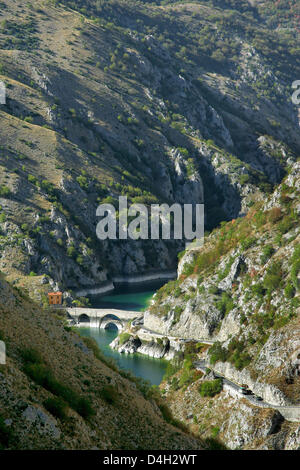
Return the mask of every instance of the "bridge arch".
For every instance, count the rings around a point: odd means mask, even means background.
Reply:
[[[90,323],[90,318],[87,314],[83,313],[84,314],[79,315],[78,320],[79,323]]]
[[[115,315],[111,314],[108,314],[101,318],[101,320],[99,326],[100,329],[105,329],[109,327],[109,325],[115,325],[120,332],[123,329],[124,325],[122,321]]]

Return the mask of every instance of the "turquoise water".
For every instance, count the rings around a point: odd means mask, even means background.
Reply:
[[[127,293],[113,294],[104,296],[97,299],[92,299],[93,306],[96,302],[98,308],[115,308],[125,310],[131,310],[142,311],[148,306],[150,301],[155,291],[151,291],[132,293]]]
[[[131,355],[122,354],[110,348],[109,344],[114,340],[118,333],[117,328],[101,330],[96,328],[84,327],[80,327],[80,333],[85,336],[95,339],[99,347],[106,356],[114,359],[120,369],[128,370],[136,376],[148,380],[151,384],[160,385],[168,363],[164,360],[156,359],[140,354],[129,354]],[[138,312],[144,310],[149,303],[153,295],[162,284],[161,282],[147,287],[149,288],[145,291],[141,290],[138,292],[134,292],[134,288],[126,287],[120,288],[116,293],[104,296],[93,296],[89,299],[93,307],[102,308],[113,308],[127,310],[135,310]]]
[[[165,284],[165,281],[158,280],[158,281],[147,282],[147,288],[142,286],[128,285],[118,286],[112,294],[106,295],[94,295],[89,298],[91,305],[96,308],[113,308],[127,310],[131,310],[142,311],[147,307],[153,295],[161,286]]]
[[[139,354],[129,354],[131,355],[122,354],[110,348],[109,345],[117,335],[118,333],[116,329],[110,330],[112,329],[101,330],[96,328],[80,327],[80,333],[84,336],[94,338],[102,351],[106,356],[114,359],[120,369],[128,370],[136,376],[144,379],[150,381],[151,384],[158,385],[161,383],[163,376],[165,372],[167,363],[163,360],[150,358],[150,357]]]

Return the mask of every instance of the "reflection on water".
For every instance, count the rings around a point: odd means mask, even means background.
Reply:
[[[114,359],[118,366],[123,369],[131,371],[136,376],[149,380],[152,384],[159,385],[162,379],[166,369],[167,362],[159,359],[154,359],[144,355],[138,354],[129,354],[131,355],[122,354],[110,348],[109,344],[114,340],[118,333],[117,328],[101,329],[80,326],[80,330],[81,334],[95,339],[98,345],[105,355]],[[126,310],[136,310],[137,314],[148,306],[151,299],[154,294],[164,283],[163,281],[155,281],[147,283],[147,287],[126,285],[120,287],[112,294],[103,296],[95,295],[90,297],[91,305],[96,308],[111,308]]]
[[[150,358],[150,357],[139,354],[129,354],[131,355],[122,354],[110,348],[109,345],[113,340],[117,336],[118,332],[116,328],[104,329],[106,330],[86,327],[80,327],[80,333],[84,336],[94,338],[102,351],[106,356],[114,359],[118,366],[120,368],[131,371],[136,376],[150,381],[152,384],[159,385],[161,382],[166,369],[167,362],[163,360]]]

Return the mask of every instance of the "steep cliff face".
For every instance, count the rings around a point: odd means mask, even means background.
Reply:
[[[193,433],[204,438],[214,439],[225,444],[229,449],[242,450],[251,450],[255,449],[264,450],[298,450],[300,441],[300,430],[299,423],[294,423],[284,420],[280,412],[276,410],[260,408],[239,397],[232,396],[228,391],[224,390],[213,397],[203,397],[199,392],[199,388],[207,379],[195,378],[192,384],[180,385],[179,380],[175,382],[178,375],[161,385],[166,400],[175,416],[184,422]]]
[[[87,342],[72,331],[65,324],[53,311],[44,311],[29,300],[22,292],[12,288],[1,277],[0,284],[0,339],[6,343],[6,364],[0,366],[0,449],[172,449],[198,449],[202,446],[197,440],[166,423],[148,388],[125,374],[121,375],[113,364],[104,359],[93,343]]]
[[[298,161],[290,167],[288,175],[268,199],[253,206],[245,217],[225,223],[206,238],[203,248],[184,253],[179,262],[178,279],[167,284],[158,291],[144,316],[142,325],[132,325],[130,332],[139,342],[137,350],[151,355],[159,348],[160,356],[172,358],[168,380],[161,386],[175,414],[186,422],[193,431],[205,436],[216,434],[229,448],[278,448],[295,449],[299,447],[299,425],[286,421],[280,412],[280,407],[300,407],[300,324],[299,291],[300,281],[299,220],[300,165]],[[259,408],[241,397],[239,392],[224,386],[223,391],[214,398],[204,399],[199,392],[202,383],[215,378],[200,377],[195,369],[197,361],[213,368],[214,372],[236,384],[246,384],[253,393],[275,408]],[[170,347],[171,343],[177,344],[177,351]],[[125,343],[122,348],[127,352]]]
[[[273,184],[281,180],[286,168],[293,160],[300,146],[297,109],[290,101],[290,87],[299,64],[293,45],[296,36],[288,16],[283,20],[287,27],[274,32],[266,27],[265,5],[252,6],[247,2],[197,2],[190,4],[112,0],[105,2],[86,1],[36,2],[33,6],[20,1],[4,0],[1,4],[1,65],[0,74],[7,87],[7,103],[0,108],[2,126],[0,159],[1,247],[0,269],[20,284],[30,284],[38,291],[43,291],[47,282],[64,289],[99,285],[116,274],[129,275],[174,268],[177,254],[183,247],[176,243],[148,241],[100,242],[96,237],[96,207],[103,202],[115,203],[118,194],[127,195],[130,202],[205,203],[207,228],[247,212],[254,200],[262,200]]]
[[[295,369],[295,356],[300,347],[299,322],[299,191],[300,187],[299,172],[300,167],[297,163],[291,167],[289,175],[268,200],[253,207],[245,218],[236,220],[224,225],[207,238],[204,247],[199,251],[187,252],[180,261],[177,280],[168,284],[157,293],[151,306],[144,315],[144,327],[162,334],[201,341],[206,340],[215,342],[211,355],[215,363],[223,358],[227,359],[240,375],[238,382],[261,381],[275,385],[290,399],[300,400],[296,384],[289,384],[289,377]]]

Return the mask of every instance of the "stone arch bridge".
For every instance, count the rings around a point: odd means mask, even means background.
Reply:
[[[140,316],[138,311],[131,311],[112,309],[102,309],[79,307],[66,308],[70,320],[74,320],[75,324],[86,324],[93,327],[104,329],[108,327],[111,324],[115,325],[118,329],[120,331],[124,329],[130,321]]]

